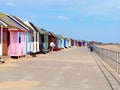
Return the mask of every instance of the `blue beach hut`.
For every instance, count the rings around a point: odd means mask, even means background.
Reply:
[[[33,53],[37,53],[40,52],[39,47],[39,32],[36,28],[34,24],[28,21],[23,22],[30,27],[30,29],[31,27],[33,31],[32,36],[32,41],[33,41],[31,45],[31,49]]]

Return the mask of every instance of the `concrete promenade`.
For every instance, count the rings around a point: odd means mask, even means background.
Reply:
[[[73,47],[71,48],[56,52],[45,54],[40,54],[36,56],[38,57],[30,57],[22,58],[18,60],[7,60],[5,64],[1,64],[0,67],[0,90],[120,90],[120,75],[117,74],[113,71],[109,69],[109,67],[106,68],[106,65],[101,60],[94,52],[90,52],[88,48],[86,47]]]

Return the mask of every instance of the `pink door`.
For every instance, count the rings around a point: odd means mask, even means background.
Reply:
[[[19,51],[18,50],[18,45],[19,47],[18,42],[19,44],[18,40],[19,42],[18,37],[18,31],[10,31],[10,56],[18,56]]]

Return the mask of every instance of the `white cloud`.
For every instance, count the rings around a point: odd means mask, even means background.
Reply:
[[[57,19],[62,20],[66,20],[69,19],[65,16],[57,16]]]
[[[13,6],[11,7],[15,6],[15,3],[11,2],[7,2],[6,5],[9,6]]]

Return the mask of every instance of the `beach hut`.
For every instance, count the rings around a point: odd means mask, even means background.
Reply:
[[[69,40],[65,35],[61,35],[62,39],[63,37],[63,43],[64,41],[63,45],[64,43],[64,48],[68,48]]]
[[[45,32],[38,27],[34,25],[34,24],[28,21],[25,21],[27,22],[23,22],[34,30],[33,35],[33,51],[34,53],[38,53],[42,52],[42,36],[44,36]]]
[[[26,46],[25,42],[26,44],[25,40],[26,34],[25,36],[26,31],[22,26],[18,24],[18,21],[16,24],[14,20],[10,19],[10,17],[9,17],[10,15],[5,15],[7,14],[0,13],[0,23],[1,21],[0,33],[1,37],[0,35],[1,39],[1,53],[0,53],[3,57],[4,55],[7,56],[15,56],[20,57],[18,56],[26,55]]]
[[[69,38],[65,36],[64,37],[64,44],[65,48],[69,48]]]
[[[58,48],[62,49],[66,48],[64,46],[64,37],[62,35],[58,34],[57,33],[58,41]]]
[[[71,46],[74,46],[74,39],[71,38],[70,41],[71,39]]]
[[[61,38],[59,34],[57,34],[58,44],[58,49],[60,50],[61,49],[61,45],[62,43]]]
[[[17,36],[17,32],[15,35],[15,32],[9,32],[12,34],[16,36],[17,38],[18,35],[19,38],[19,43],[21,44],[21,48],[23,55],[27,55],[31,53],[33,51],[31,49],[32,45],[31,45],[33,41],[32,40],[32,32],[33,32],[32,28],[31,28],[24,23],[21,21],[23,20],[21,20],[16,17],[12,15],[9,14],[7,15],[9,19],[10,19],[15,23],[17,24],[25,30],[25,32],[21,31],[23,32],[18,32],[18,34]],[[20,48],[19,47],[19,49],[20,49]]]
[[[49,51],[51,49],[50,44],[50,42],[54,42],[55,46],[53,51],[58,51],[59,50],[58,47],[58,39],[56,35],[52,32],[49,31],[49,35],[50,33],[48,40],[48,45]]]
[[[88,42],[87,41],[83,41],[83,46],[87,46],[88,44]]]
[[[70,38],[67,37],[67,48],[70,48]]]
[[[78,46],[83,46],[83,41],[82,40],[78,40]]]
[[[31,32],[27,31],[26,34],[26,54],[29,55],[31,53],[33,53],[33,32]]]
[[[50,35],[48,31],[42,28],[41,30],[44,32],[41,37],[42,43],[42,51],[43,53],[47,53],[49,51],[48,48],[48,36]]]
[[[36,48],[39,48],[39,52],[42,52],[42,36],[44,36],[45,32],[43,31],[38,27],[35,28],[38,30],[39,34],[38,33],[39,37],[37,40],[39,41],[39,46]]]
[[[32,36],[33,32],[33,29],[26,25],[24,22],[12,15],[9,15],[7,16],[17,24],[24,28],[26,31],[24,34],[22,31],[22,35],[20,32],[19,34],[21,35],[23,43],[24,42],[25,42],[24,45],[26,42],[26,55],[30,54],[32,51],[32,49],[30,49],[34,46],[32,46],[33,40],[32,41],[33,37],[32,39],[33,35]],[[24,48],[25,48],[25,47],[23,44]]]
[[[4,22],[0,20],[0,56],[2,56],[6,55],[4,56],[8,55],[8,49],[9,41],[9,37],[8,32],[9,32],[7,27],[8,25]]]
[[[32,45],[33,49],[32,47],[33,51],[32,49],[33,53],[37,53],[40,52],[39,47],[39,40],[40,36],[39,38],[39,32],[34,24],[28,21],[25,21],[24,23],[29,26],[29,27],[33,29],[33,36],[32,37],[33,41]]]
[[[74,40],[74,46],[77,46],[77,40]]]
[[[71,48],[71,40],[72,39],[68,38],[68,47]]]

